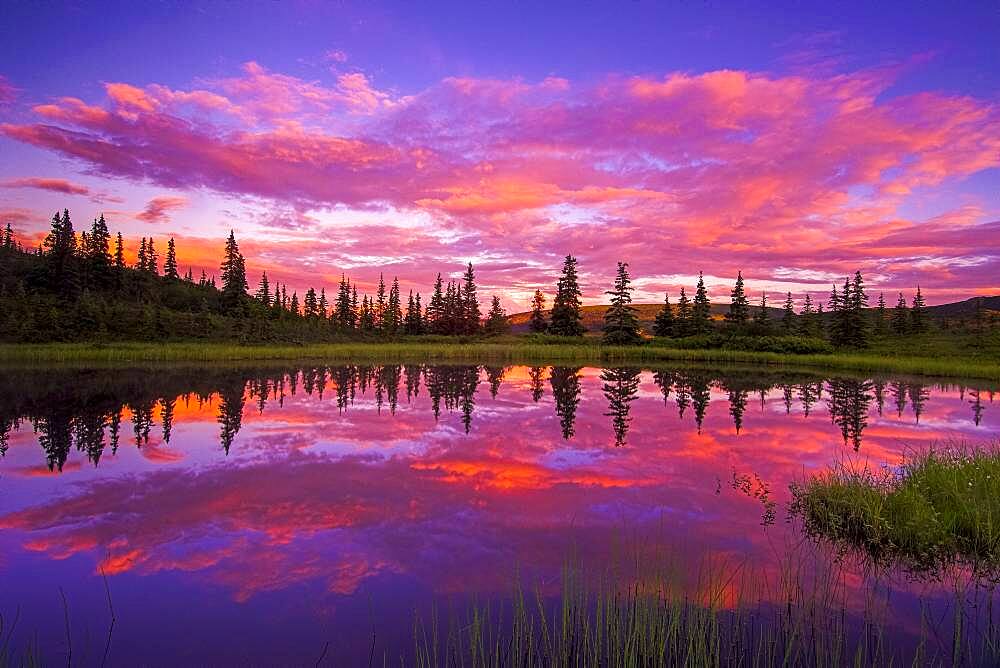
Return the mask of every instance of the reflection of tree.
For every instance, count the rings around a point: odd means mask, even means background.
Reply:
[[[878,415],[881,417],[883,413],[885,394],[885,382],[880,379],[875,379],[873,383],[874,396],[876,403]]]
[[[160,400],[161,406],[161,418],[163,441],[169,444],[173,423],[173,417],[176,401],[176,399],[170,399],[164,398]]]
[[[220,401],[218,421],[220,428],[220,441],[224,451],[228,455],[233,442],[242,425],[242,414],[245,401],[244,384],[234,382],[220,390]]]
[[[545,367],[538,366],[534,366],[529,369],[529,375],[532,400],[537,403],[543,395],[544,389],[544,383],[543,376]]]
[[[70,450],[72,442],[72,415],[66,408],[58,405],[52,405],[46,413],[34,420],[34,428],[38,435],[39,444],[46,455],[48,469],[62,471]]]
[[[431,400],[435,419],[439,419],[442,403],[447,410],[460,409],[462,414],[462,420],[466,433],[470,432],[472,415],[475,404],[474,397],[479,381],[479,366],[465,366],[451,365],[449,366],[428,366],[425,372],[425,385]]]
[[[405,378],[406,396],[408,402],[419,395],[419,390],[422,371],[421,365],[410,364],[404,366]]]
[[[491,398],[495,399],[506,374],[506,367],[500,366],[484,366],[483,368],[486,374]]]
[[[633,368],[604,369],[601,375],[602,387],[605,396],[609,402],[608,411],[604,415],[612,418],[612,424],[615,436],[615,446],[623,446],[626,442],[630,421],[630,404],[637,396],[641,370]]]
[[[653,373],[654,382],[660,390],[664,400],[664,406],[667,402],[676,377],[676,374],[670,371],[664,370],[658,370]]]
[[[786,415],[790,414],[793,403],[793,386],[787,383],[782,385],[783,402],[786,410]]]
[[[897,410],[897,417],[901,417],[906,407],[906,385],[900,381],[896,381],[891,384],[891,388],[895,406]]]
[[[155,404],[155,400],[148,400],[129,405],[132,415],[133,431],[136,445],[140,447],[145,444],[148,444],[151,427],[153,423],[153,411]]]
[[[549,379],[555,404],[556,413],[559,418],[562,436],[565,440],[571,438],[575,432],[575,417],[582,389],[579,375],[580,367],[552,367]]]
[[[845,445],[849,442],[853,445],[855,451],[859,450],[861,443],[863,430],[866,429],[869,406],[872,396],[869,392],[872,388],[872,383],[866,380],[848,379],[832,379],[827,382],[829,391],[828,406],[833,422],[840,427]]]
[[[97,466],[105,447],[105,428],[108,421],[108,416],[98,413],[88,413],[77,417],[75,421],[76,441],[77,449],[86,453],[88,460]]]
[[[976,426],[980,426],[984,409],[981,397],[981,392],[979,389],[970,390],[970,395],[974,398],[971,402],[973,411],[974,422]]]
[[[700,434],[706,413],[710,400],[710,380],[703,377],[699,377],[691,380],[690,389],[692,402],[695,412],[695,417],[698,433]]]
[[[803,412],[805,417],[809,417],[813,405],[822,398],[822,381],[818,382],[808,382],[802,383],[799,387],[799,400],[803,407]]]
[[[924,410],[925,405],[930,396],[930,392],[928,388],[921,384],[914,383],[909,385],[907,391],[909,396],[912,409],[915,417],[915,421],[919,424],[920,418]]]
[[[332,379],[334,383],[336,402],[339,411],[343,412],[349,405],[353,404],[356,391],[358,374],[356,367],[345,365],[333,369]],[[294,392],[294,378],[291,383]]]
[[[742,419],[745,411],[749,393],[745,390],[735,388],[728,391],[728,399],[730,406],[729,412],[732,417],[737,435],[740,431],[742,426]]]

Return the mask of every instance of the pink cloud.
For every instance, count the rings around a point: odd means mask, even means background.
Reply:
[[[187,198],[179,196],[157,196],[148,202],[143,211],[135,215],[135,218],[147,223],[161,223],[168,220],[170,212],[184,208],[187,204]]]
[[[946,292],[938,263],[951,259],[950,290],[985,289],[978,269],[996,260],[996,249],[969,241],[985,232],[992,213],[980,207],[957,236],[951,222],[911,220],[899,208],[946,184],[1000,164],[1000,114],[995,105],[972,98],[925,92],[882,99],[900,71],[896,66],[844,73],[804,67],[787,76],[733,70],[637,77],[608,77],[592,85],[551,78],[539,81],[450,78],[415,94],[401,97],[376,88],[364,73],[341,73],[333,83],[301,80],[249,62],[238,77],[202,82],[205,88],[188,91],[110,82],[103,105],[66,97],[34,108],[43,123],[0,125],[5,136],[76,159],[93,172],[182,190],[206,188],[234,198],[259,198],[295,212],[291,217],[271,213],[271,228],[294,232],[294,241],[267,240],[260,250],[298,270],[304,247],[308,262],[339,262],[330,273],[360,265],[364,279],[393,252],[401,274],[455,258],[489,256],[498,265],[531,267],[515,285],[509,274],[485,272],[486,285],[529,298],[529,279],[550,282],[561,254],[580,254],[587,284],[598,296],[618,259],[629,259],[648,296],[679,287],[669,276],[744,274],[777,287],[792,285],[776,269],[806,266],[818,273],[842,275],[857,268],[886,277],[885,287],[921,285]],[[355,210],[385,209],[430,215],[434,228],[393,227],[371,261],[370,231],[320,222],[322,212],[345,206]],[[967,210],[968,201],[955,200],[954,211]]]
[[[0,74],[0,107],[11,103],[17,98],[17,89],[13,87],[7,78]]]
[[[0,186],[7,188],[33,188],[47,190],[72,195],[88,195],[92,193],[89,188],[80,184],[74,183],[66,179],[58,178],[28,177],[10,180],[0,183]]]

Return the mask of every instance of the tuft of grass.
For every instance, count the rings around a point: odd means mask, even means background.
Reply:
[[[679,349],[660,344],[624,347],[606,346],[591,338],[570,342],[564,339],[510,336],[494,339],[474,339],[442,341],[418,339],[383,342],[354,342],[296,345],[241,345],[210,343],[37,344],[0,345],[0,363],[81,363],[98,362],[124,365],[144,362],[297,360],[405,362],[453,361],[458,362],[553,363],[700,362],[726,364],[752,364],[777,367],[814,368],[863,372],[885,372],[1000,381],[1000,360],[964,358],[946,350],[928,351],[926,355],[911,357],[894,355],[889,352],[844,352],[803,354],[725,349]]]
[[[977,573],[992,576],[1000,572],[1000,446],[995,443],[987,446],[950,445],[934,447],[913,455],[898,470],[838,467],[792,487],[791,513],[803,519],[805,531],[810,535],[859,552],[879,564],[898,562],[916,573],[933,573],[955,564],[970,568]]]

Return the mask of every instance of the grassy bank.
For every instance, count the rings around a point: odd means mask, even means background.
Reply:
[[[996,573],[1000,567],[1000,448],[995,444],[988,447],[939,447],[914,455],[898,471],[838,468],[793,487],[792,512],[802,517],[807,533],[857,551],[879,563],[899,562],[915,571],[935,571],[956,563],[985,573]]]
[[[926,348],[918,355],[894,355],[885,350],[856,353],[799,354],[717,349],[681,349],[660,345],[625,347],[602,346],[594,340],[579,342],[549,341],[513,336],[494,340],[443,341],[353,342],[323,344],[254,346],[215,343],[23,344],[0,346],[0,363],[94,362],[122,364],[153,362],[300,360],[398,362],[446,362],[552,364],[651,364],[659,362],[688,362],[734,364],[757,364],[778,367],[818,368],[862,372],[889,372],[906,374],[1000,380],[1000,360],[949,356],[945,350]]]

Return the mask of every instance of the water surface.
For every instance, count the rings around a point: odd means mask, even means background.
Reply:
[[[508,594],[515,576],[546,590],[556,587],[568,553],[601,564],[625,544],[651,546],[683,563],[751,564],[755,572],[780,576],[781,561],[805,540],[785,511],[790,483],[836,463],[896,466],[907,450],[943,440],[985,442],[1000,433],[993,388],[915,378],[840,376],[746,370],[396,365],[290,366],[258,368],[0,369],[0,607],[14,649],[36,640],[49,661],[63,661],[68,647],[62,596],[66,596],[74,661],[99,665],[106,643],[109,613],[105,577],[117,618],[109,663],[314,663],[324,650],[330,663],[367,662],[372,640],[398,654],[410,648],[414,611]],[[919,629],[921,604],[940,615],[950,614],[949,584],[921,582],[898,575],[876,585],[891,629],[902,644]],[[846,566],[843,600],[853,614],[871,606],[871,574]]]

